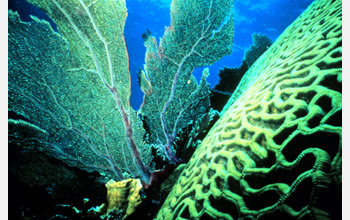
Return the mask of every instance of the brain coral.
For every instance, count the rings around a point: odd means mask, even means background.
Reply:
[[[329,219],[341,218],[341,196],[342,126],[341,122],[342,98],[342,2],[338,0],[316,0],[277,40],[249,70],[226,106],[221,117],[196,151],[179,178],[157,216],[157,219]]]

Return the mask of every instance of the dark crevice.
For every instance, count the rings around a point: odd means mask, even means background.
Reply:
[[[266,143],[267,141],[264,133],[262,133],[258,135],[255,141],[255,142],[261,146],[261,147],[266,148]]]
[[[314,47],[316,46],[310,45],[309,44],[307,48],[303,50],[303,54],[306,54],[312,51],[314,51]]]
[[[313,206],[324,211],[328,214],[330,219],[342,219],[341,214],[342,216],[342,193],[339,189],[333,181],[328,187],[320,188],[318,191],[319,197],[313,202]]]
[[[227,164],[228,159],[225,157],[218,155],[216,158],[215,156],[214,163],[219,164],[220,164],[224,165],[225,169]]]
[[[191,217],[188,206],[187,206],[181,211],[183,212],[181,212],[179,217],[181,217],[187,219]]]
[[[274,130],[278,129],[284,122],[285,118],[284,117],[280,118],[275,117],[277,118],[271,119],[263,120],[263,124],[268,126],[265,126],[265,128],[268,127],[266,128],[270,128]]]
[[[332,58],[338,58],[342,57],[342,53],[337,50],[337,51],[332,52],[331,55]]]
[[[173,212],[173,216],[179,216],[179,214],[182,208],[183,205],[184,207],[184,203],[181,204],[180,202],[180,205],[177,207],[176,208]]]
[[[273,138],[274,142],[279,145],[281,145],[293,132],[297,129],[297,125],[295,125],[291,127],[287,127],[285,128],[276,135]]]
[[[321,24],[319,25],[323,25],[325,21],[324,17],[319,23]]]
[[[254,134],[253,132],[249,132],[247,129],[243,128],[240,133],[241,133],[241,137],[242,139],[251,140],[251,138],[252,138]]]
[[[251,125],[256,126],[263,128],[270,128],[274,130],[278,129],[284,122],[285,118],[284,117],[282,118],[264,119],[260,118],[261,117],[255,118],[254,118],[250,115],[247,116],[248,121]]]
[[[280,86],[281,91],[282,90],[288,88],[295,88],[308,87],[316,80],[317,76],[315,76],[310,78],[305,81],[298,83],[297,82],[293,82],[288,84],[284,84]],[[296,69],[296,71],[298,71],[303,69],[307,66],[303,65],[299,65]]]
[[[267,157],[261,160],[257,160],[256,163],[256,168],[269,168],[276,163],[276,157],[275,152],[269,150],[267,151],[268,153]]]
[[[215,178],[216,188],[219,188],[217,189],[222,190],[223,186],[224,180],[218,176]]]
[[[285,204],[291,207],[296,211],[300,211],[303,208],[307,206],[311,197],[311,195],[313,187],[312,178],[310,177],[305,179],[300,183],[293,189],[293,193],[285,200]]]
[[[325,40],[326,38],[327,40],[327,34],[328,36],[329,32],[331,32],[331,31],[334,27],[333,26],[326,29],[326,30],[322,32],[322,34]],[[331,13],[331,14],[332,15],[334,12]]]
[[[241,187],[239,183],[234,177],[230,176],[227,179],[227,183],[230,191],[236,193],[234,194],[242,195],[242,191]]]
[[[330,97],[326,96],[323,96],[319,98],[316,102],[317,105],[321,107],[325,114],[326,114],[331,110],[332,110],[333,106],[332,108],[332,99]]]
[[[306,91],[308,92],[303,92],[299,93],[296,97],[296,99],[299,99],[305,101],[308,105],[310,102],[316,94],[316,92],[314,91]]]
[[[342,26],[338,26],[336,29],[335,28],[333,32],[336,33],[340,34],[341,37],[342,35]]]
[[[215,170],[214,170],[210,168],[209,168],[207,172],[207,175],[208,179],[211,179],[215,174],[216,173]]]
[[[311,119],[308,120],[308,127],[312,129],[320,125],[320,121],[322,120],[323,116],[324,115],[318,114],[314,115]]]
[[[280,97],[284,102],[289,99],[290,95],[291,94],[283,93],[282,93]]]
[[[295,167],[290,167],[276,168],[269,172],[269,173],[262,175],[260,173],[260,175],[254,172],[250,173],[246,173],[245,179],[251,188],[256,189],[260,189],[265,186],[270,184],[279,183],[285,183],[289,185],[293,185],[291,184],[296,180],[299,175],[313,168],[314,165],[316,160],[315,156],[313,154],[309,153],[310,154],[305,154]]]
[[[335,48],[339,48],[342,47],[342,40],[340,38],[335,47]]]
[[[328,15],[331,17],[336,13],[339,11],[335,9],[335,10]],[[334,28],[334,24],[333,26],[328,29],[332,30]]]
[[[291,105],[287,105],[282,108],[284,109],[282,110],[287,111],[293,108],[293,106]]]
[[[235,155],[232,159],[236,169],[238,172],[242,173],[244,167],[242,163],[240,161]]]
[[[223,197],[220,197],[216,199],[211,195],[209,197],[210,204],[214,209],[220,211],[218,212],[228,213],[233,219],[237,219],[239,215],[239,213],[235,204],[228,200]]]
[[[291,216],[287,211],[283,211],[283,209],[276,209],[272,212],[268,212],[260,217],[259,216],[259,220],[272,220],[272,219],[295,220],[295,217]]]
[[[298,118],[301,118],[306,116],[308,114],[308,110],[305,108],[301,108],[292,113]]]
[[[215,220],[217,219],[212,217],[206,213],[204,213],[200,218],[200,220]]]
[[[329,117],[325,122],[325,124],[331,125],[334,126],[341,127],[342,125],[342,110],[340,110],[338,111]]]
[[[203,204],[204,200],[202,199],[203,200],[197,199],[195,201],[195,206],[197,211],[200,212],[202,210],[203,206]]]
[[[210,188],[210,186],[208,185],[202,185],[202,190],[203,194],[205,194],[209,192]]]
[[[331,44],[327,41],[325,41],[319,49],[324,49],[329,47],[330,45]]]
[[[313,84],[316,79],[317,77],[318,76],[314,76],[305,81],[301,83],[300,84],[298,87],[308,87]]]
[[[319,84],[331,90],[338,91],[336,92],[342,93],[342,83],[338,82],[337,78],[339,77],[336,75],[326,75]]]
[[[325,63],[327,62],[322,61],[316,64],[317,67],[321,70],[337,69],[342,68],[342,62],[343,61],[339,60],[338,61],[330,63]]]
[[[272,206],[277,203],[280,198],[280,197],[276,191],[274,190],[268,190],[261,193],[247,195],[243,197],[246,204],[249,210],[259,210],[267,207]]]
[[[308,54],[306,55],[301,57],[302,62],[303,61],[307,60],[311,60],[318,56],[318,54]]]
[[[274,103],[272,103],[268,106],[267,113],[270,114],[280,114],[281,112],[281,110],[276,107]]]
[[[324,131],[307,135],[299,134],[297,135],[283,148],[282,152],[285,157],[287,161],[294,161],[300,154],[303,150],[310,148],[320,148],[326,151],[331,157],[331,159],[333,159],[338,151],[339,141],[339,135],[335,133],[323,132]]]

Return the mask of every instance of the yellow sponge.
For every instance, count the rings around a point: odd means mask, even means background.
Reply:
[[[216,123],[188,163],[158,214],[156,219],[309,219],[333,219],[341,217],[341,170],[342,126],[341,122],[342,96],[342,2],[338,0],[316,0],[277,40],[255,63],[246,74],[223,111],[220,120]]]
[[[142,200],[141,201],[140,191],[142,188],[141,180],[137,179],[130,179],[124,180],[117,182],[111,179],[106,183],[107,193],[107,204],[105,203],[98,207],[97,212],[101,214],[101,218],[108,218],[109,213],[113,211],[118,210],[126,209],[125,216],[124,214],[123,219],[135,212],[137,206],[141,204]]]

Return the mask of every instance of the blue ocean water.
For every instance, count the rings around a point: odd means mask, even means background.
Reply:
[[[235,29],[233,50],[231,54],[218,61],[210,67],[210,75],[207,79],[212,89],[219,81],[218,73],[221,68],[228,67],[236,67],[240,65],[244,54],[244,50],[248,49],[249,45],[252,44],[251,34],[255,32],[261,33],[266,35],[274,41],[275,41],[282,32],[311,4],[312,0],[282,0],[235,0]],[[170,8],[171,0],[127,0],[128,14],[125,29],[125,33],[129,54],[130,70],[132,77],[132,91],[131,104],[134,109],[138,109],[142,102],[143,95],[137,83],[136,76],[138,69],[143,67],[144,61],[145,47],[143,46],[142,33],[149,29],[156,38],[158,42],[163,35],[165,26],[169,26],[170,22]],[[199,82],[204,67],[195,69],[194,74]]]
[[[312,0],[240,0],[235,1],[235,29],[233,49],[231,54],[222,58],[210,67],[210,75],[207,79],[212,89],[219,80],[218,73],[221,68],[228,67],[236,67],[240,65],[245,51],[252,42],[251,35],[256,32],[266,35],[274,41],[275,41],[282,32],[311,4]],[[143,99],[143,94],[137,82],[137,73],[139,68],[143,68],[145,52],[146,50],[143,44],[142,35],[147,29],[151,31],[152,35],[155,36],[158,42],[163,35],[166,26],[170,25],[170,10],[171,0],[126,0],[128,11],[128,15],[124,32],[126,39],[129,55],[130,70],[132,81],[132,89],[131,104],[134,109],[139,109]],[[44,13],[23,0],[9,0],[9,8],[17,11],[20,13],[22,20],[29,21],[31,13],[43,19],[50,20]],[[201,72],[206,67],[196,68],[193,74],[199,80],[201,76]],[[55,24],[51,21],[52,26],[55,28]]]

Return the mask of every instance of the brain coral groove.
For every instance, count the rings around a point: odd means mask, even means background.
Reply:
[[[341,122],[342,98],[342,2],[338,0],[316,0],[276,41],[254,64],[245,75],[223,111],[222,116],[214,126],[192,157],[157,215],[157,219],[329,219],[341,218],[341,190],[342,126]]]

